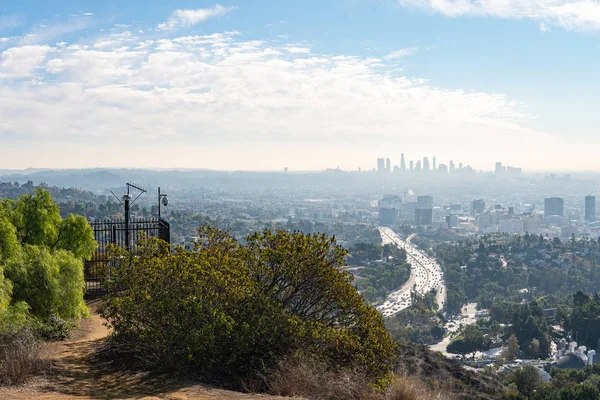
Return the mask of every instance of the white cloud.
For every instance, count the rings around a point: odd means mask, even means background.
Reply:
[[[42,64],[51,48],[48,46],[24,46],[20,47],[14,47],[6,50],[0,54],[0,78],[19,78],[31,76]]]
[[[416,47],[412,47],[410,48],[406,48],[394,51],[393,51],[384,57],[384,59],[389,60],[397,59],[406,57],[420,50]]]
[[[159,30],[171,29],[174,27],[179,25],[184,26],[192,26],[205,21],[211,18],[219,17],[223,16],[236,9],[236,6],[231,6],[227,7],[216,4],[213,8],[195,9],[179,9],[174,11],[168,21],[158,25]]]
[[[366,166],[379,151],[436,151],[440,160],[445,150],[476,165],[479,156],[483,165],[489,162],[489,151],[510,154],[525,167],[532,148],[557,159],[569,148],[563,141],[543,133],[524,128],[523,124],[533,118],[516,103],[502,94],[447,89],[434,86],[424,79],[411,78],[400,75],[395,64],[386,60],[345,55],[314,54],[293,44],[267,40],[244,40],[239,32],[225,32],[206,35],[176,36],[153,32],[144,37],[99,35],[94,41],[64,43],[60,46],[23,46],[6,50],[0,57],[0,137],[18,137],[10,143],[13,149],[0,159],[0,167],[89,165],[89,161],[106,162],[93,156],[101,146],[133,146],[138,150],[126,158],[115,158],[112,165],[169,167],[256,168],[279,169],[283,162],[291,168],[318,168],[329,166],[330,154],[341,154],[335,165],[352,169],[366,157]],[[148,157],[150,144],[160,143],[162,157]],[[52,158],[42,156],[49,147],[53,152]],[[77,152],[68,143],[80,143]],[[120,141],[106,141],[118,134]],[[104,44],[105,39],[117,42]]]
[[[402,6],[425,8],[450,17],[469,16],[484,16],[511,19],[529,19],[542,22],[549,25],[559,26],[569,31],[595,31],[600,30],[600,2],[596,0],[398,0]]]
[[[309,48],[299,47],[287,47],[284,49],[291,53],[302,54],[308,54],[310,53],[310,49]]]

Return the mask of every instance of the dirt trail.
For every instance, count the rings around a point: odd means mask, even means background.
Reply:
[[[34,399],[54,400],[59,399],[148,399],[213,400],[221,399],[251,400],[282,399],[278,397],[259,395],[252,395],[215,388],[195,382],[176,380],[141,372],[117,371],[106,368],[94,361],[93,357],[95,350],[106,338],[108,331],[97,312],[98,302],[89,302],[91,317],[82,321],[81,326],[69,340],[48,344],[45,354],[52,366],[46,375],[21,388],[0,389],[0,398],[17,400]]]

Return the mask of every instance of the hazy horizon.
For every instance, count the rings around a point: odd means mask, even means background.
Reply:
[[[598,43],[600,28],[600,2],[584,0],[558,0],[463,2],[415,0],[305,2],[296,5],[261,1],[250,3],[179,0],[172,2],[109,1],[93,4],[59,1],[40,8],[34,0],[3,4],[0,27],[0,168],[147,168],[270,171],[316,171],[338,167],[347,171],[374,169],[377,157],[391,158],[392,166],[399,164],[401,152],[409,161],[436,156],[439,164],[453,160],[489,172],[497,160],[528,172],[600,172],[595,156],[600,145],[597,129],[600,124],[600,92]]]

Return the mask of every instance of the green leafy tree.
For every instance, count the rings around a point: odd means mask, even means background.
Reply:
[[[530,357],[533,358],[538,358],[540,354],[540,347],[539,340],[534,338],[530,343],[527,350]]]
[[[49,192],[38,188],[34,195],[27,195],[20,197],[18,201],[14,204],[13,219],[13,223],[16,227],[19,240],[24,244],[52,246],[58,236],[58,229],[61,219],[58,205],[52,199]]]
[[[541,377],[540,373],[536,367],[532,366],[525,366],[525,367],[512,371],[508,375],[508,381],[513,383],[517,386],[518,391],[529,398],[536,388],[540,385],[541,381]]]
[[[506,347],[505,352],[505,356],[506,360],[510,361],[514,360],[518,357],[520,348],[519,345],[516,335],[512,334],[509,338]]]
[[[71,325],[88,312],[83,299],[84,290],[83,259],[90,257],[96,247],[92,229],[83,217],[69,216],[63,220],[60,216],[57,206],[47,191],[39,189],[32,195],[24,195],[15,202],[10,200],[0,200],[0,330],[4,332],[16,329],[29,319],[42,329],[52,321],[60,321],[64,325]]]
[[[570,329],[573,334],[576,334],[581,343],[591,348],[595,348],[600,340],[600,294],[598,293],[591,296],[579,291],[573,297],[573,309],[565,324],[566,328]]]

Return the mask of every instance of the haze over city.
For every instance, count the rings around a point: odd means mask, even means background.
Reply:
[[[79,1],[37,2],[0,2],[0,169],[118,167],[157,168],[203,168],[221,170],[314,170],[339,167],[346,170],[372,170],[376,157],[390,157],[398,164],[401,152],[418,159],[435,154],[443,163],[458,159],[478,170],[492,170],[495,160],[522,167],[526,171],[598,171],[595,155],[600,144],[596,134],[600,119],[598,35],[600,28],[600,5],[595,1],[493,1],[433,2],[416,0],[384,1],[332,1],[220,3],[203,1],[147,2],[110,0],[95,4]]]

